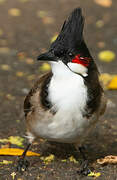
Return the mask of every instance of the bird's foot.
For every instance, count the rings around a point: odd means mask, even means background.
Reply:
[[[78,174],[85,175],[86,176],[91,173],[91,171],[89,167],[88,166],[88,160],[86,160],[82,162],[81,167],[81,168],[78,172]]]
[[[22,173],[28,169],[29,163],[26,159],[22,158],[21,157],[18,161],[18,163],[16,169],[18,172]]]

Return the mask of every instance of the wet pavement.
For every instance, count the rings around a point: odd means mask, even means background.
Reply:
[[[23,110],[23,102],[26,95],[39,75],[41,74],[40,65],[36,60],[36,58],[40,53],[45,51],[49,46],[52,37],[56,35],[65,19],[72,10],[78,6],[82,7],[85,18],[85,26],[84,35],[88,46],[98,66],[101,73],[117,74],[117,59],[109,63],[99,61],[98,57],[98,53],[103,50],[111,50],[116,54],[117,40],[117,1],[115,0],[110,7],[103,7],[97,4],[92,0],[83,1],[81,0],[61,0],[57,1],[53,0],[49,1],[45,0],[0,0],[0,100],[1,104],[0,113],[0,139],[7,138],[10,136],[19,136],[23,137],[25,134],[25,124]],[[108,165],[102,166],[97,164],[96,160],[107,155],[117,155],[117,91],[108,91],[105,92],[110,102],[105,115],[100,120],[96,127],[86,142],[86,149],[88,158],[90,162],[90,166],[94,168],[96,172],[100,172],[101,176],[96,179],[113,180],[117,179],[117,165]],[[62,162],[63,159],[67,159],[71,156],[81,158],[72,145],[50,144],[45,141],[41,141],[34,143],[31,150],[39,153],[43,156],[47,156],[51,154],[55,154],[55,160],[47,165],[37,157],[29,157],[30,162],[30,166],[27,172],[24,172],[23,175],[17,173],[14,179],[25,180],[54,180],[58,179],[63,180],[94,179],[91,177],[86,177],[78,175],[77,171],[80,167],[79,164],[67,161],[68,162]],[[13,161],[13,165],[0,165],[0,180],[9,180],[14,178],[10,174],[16,170],[14,170],[16,163],[17,157],[0,156],[0,161],[7,160]],[[11,145],[11,147],[16,147],[18,146]],[[4,145],[1,142],[0,146]]]

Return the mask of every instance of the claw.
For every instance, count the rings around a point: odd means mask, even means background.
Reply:
[[[78,172],[79,174],[87,176],[87,175],[91,173],[91,171],[88,166],[88,161],[86,160],[81,164],[81,168]]]
[[[22,173],[28,169],[29,163],[27,160],[21,158],[18,160],[18,164],[16,168],[16,169],[18,172]]]

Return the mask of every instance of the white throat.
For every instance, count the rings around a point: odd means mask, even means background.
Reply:
[[[58,112],[60,109],[64,111],[68,110],[73,113],[79,110],[83,111],[85,106],[86,106],[87,96],[87,88],[84,83],[84,79],[79,75],[73,72],[61,61],[57,62],[51,63],[53,75],[50,83],[49,90],[49,99],[53,105],[54,109],[55,107]]]

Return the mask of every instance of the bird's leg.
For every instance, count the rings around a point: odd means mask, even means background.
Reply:
[[[87,176],[91,171],[88,166],[89,164],[89,163],[85,155],[84,150],[85,149],[82,145],[81,147],[79,147],[80,154],[82,155],[83,161],[81,164],[81,168],[79,172],[79,173]]]
[[[21,172],[26,171],[29,165],[29,163],[25,158],[26,154],[28,150],[31,145],[31,143],[28,143],[28,144],[25,149],[23,153],[20,157],[17,163],[18,163],[16,169],[17,167],[17,171],[21,173]]]

